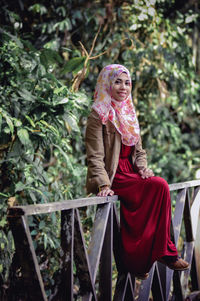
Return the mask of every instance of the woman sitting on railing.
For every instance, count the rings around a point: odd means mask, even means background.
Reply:
[[[86,144],[88,168],[87,183],[87,191],[91,192],[103,197],[115,194],[119,196],[121,203],[121,216],[120,220],[122,245],[122,261],[127,270],[142,279],[147,279],[149,270],[155,261],[160,261],[173,270],[184,270],[188,268],[189,264],[178,256],[177,250],[170,238],[171,206],[169,187],[166,181],[162,178],[154,176],[153,171],[147,168],[146,152],[142,147],[139,126],[134,107],[132,102],[131,91],[132,86],[130,73],[124,66],[113,64],[103,68],[99,75],[95,91],[91,114],[89,115],[86,132]]]

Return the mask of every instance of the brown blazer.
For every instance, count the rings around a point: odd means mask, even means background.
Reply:
[[[86,149],[88,169],[86,187],[88,193],[97,193],[99,187],[103,185],[107,185],[111,186],[115,175],[118,164],[121,146],[121,136],[113,124],[109,121],[103,126],[101,122],[98,115],[93,109],[88,118],[86,130]],[[132,154],[132,162],[138,170],[147,167],[146,153],[144,149],[142,149],[141,137],[138,142],[134,147],[134,150]]]

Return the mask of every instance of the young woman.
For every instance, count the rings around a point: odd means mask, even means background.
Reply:
[[[99,196],[118,195],[121,202],[121,214],[120,218],[121,226],[122,252],[122,261],[128,271],[143,279],[148,278],[148,272],[155,261],[158,260],[165,264],[170,268],[176,270],[184,270],[188,268],[189,264],[178,256],[177,250],[170,238],[171,206],[169,187],[166,181],[159,177],[154,176],[153,171],[147,167],[146,153],[142,146],[139,126],[132,100],[131,93],[132,87],[130,73],[124,66],[113,64],[104,67],[100,73],[97,81],[91,113],[88,118],[86,133],[86,147],[88,167],[87,183],[86,184],[88,192],[96,193]]]

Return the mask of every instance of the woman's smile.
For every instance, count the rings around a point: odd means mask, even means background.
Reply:
[[[118,101],[122,101],[126,99],[129,95],[131,92],[131,83],[127,74],[123,72],[116,78],[112,87],[111,92],[113,98]]]

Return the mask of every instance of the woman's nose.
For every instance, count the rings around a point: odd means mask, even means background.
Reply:
[[[122,82],[121,84],[121,88],[125,89],[126,87],[125,83]]]

